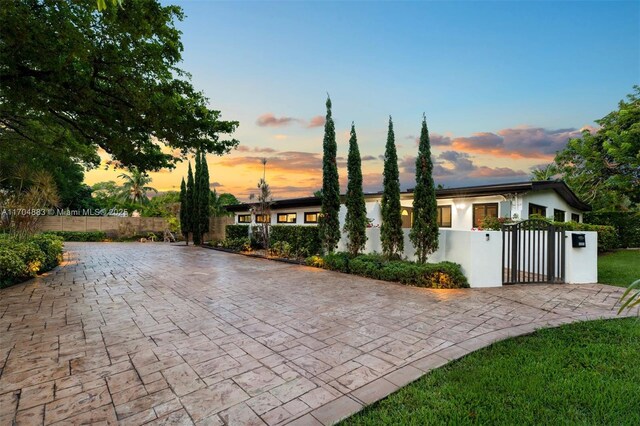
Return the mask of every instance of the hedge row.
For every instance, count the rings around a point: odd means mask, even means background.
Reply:
[[[321,249],[321,244],[319,234],[319,228],[315,226],[277,225],[270,226],[270,243],[272,246],[278,243],[288,243],[292,256],[304,258],[320,253]]]
[[[627,248],[636,248],[640,247],[640,212],[588,212],[584,214],[584,221],[589,224],[611,226],[615,228],[617,232],[617,237],[618,247]]]
[[[39,273],[45,272],[52,269],[62,261],[63,241],[61,237],[49,234],[39,234],[25,240],[20,240],[4,234],[0,239],[0,288],[6,287],[26,280],[36,276]]]
[[[89,231],[85,232],[71,231],[47,231],[46,234],[55,235],[61,237],[64,241],[83,242],[99,242],[103,241],[107,239],[107,234],[102,231]]]
[[[225,239],[231,239],[233,240],[243,238],[248,238],[249,234],[249,225],[227,225],[225,229]]]
[[[307,258],[307,265],[322,267],[326,269],[353,274],[375,279],[398,282],[419,287],[438,288],[468,288],[469,284],[461,269],[460,265],[452,262],[443,262],[431,264],[418,264],[414,262],[399,260],[388,260],[380,254],[368,254],[351,257],[348,253],[338,252],[321,257],[315,256]]]

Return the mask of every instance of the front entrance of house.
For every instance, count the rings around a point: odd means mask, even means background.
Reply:
[[[503,247],[502,254],[503,276],[503,284],[540,283],[563,283],[565,279],[565,232],[563,228],[555,226],[543,220],[533,219],[502,226]]]

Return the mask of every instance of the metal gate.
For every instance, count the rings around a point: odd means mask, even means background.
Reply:
[[[563,283],[565,276],[565,228],[555,226],[543,220],[533,219],[502,226],[503,247],[502,254],[503,276],[503,284],[536,283]]]

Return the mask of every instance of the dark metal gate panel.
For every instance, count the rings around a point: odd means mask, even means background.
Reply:
[[[502,226],[503,240],[502,260],[503,270],[503,284],[534,283],[563,283],[565,276],[565,228],[555,226],[543,220],[533,219]]]

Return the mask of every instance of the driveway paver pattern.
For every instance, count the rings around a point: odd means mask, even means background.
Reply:
[[[530,285],[489,289],[437,290],[414,288],[316,269],[197,248],[155,243],[67,243],[66,264],[45,276],[0,291],[0,424],[208,424],[273,425],[289,423],[300,425],[331,424],[380,399],[435,368],[498,340],[578,320],[616,317],[614,307],[624,289],[600,285]]]

